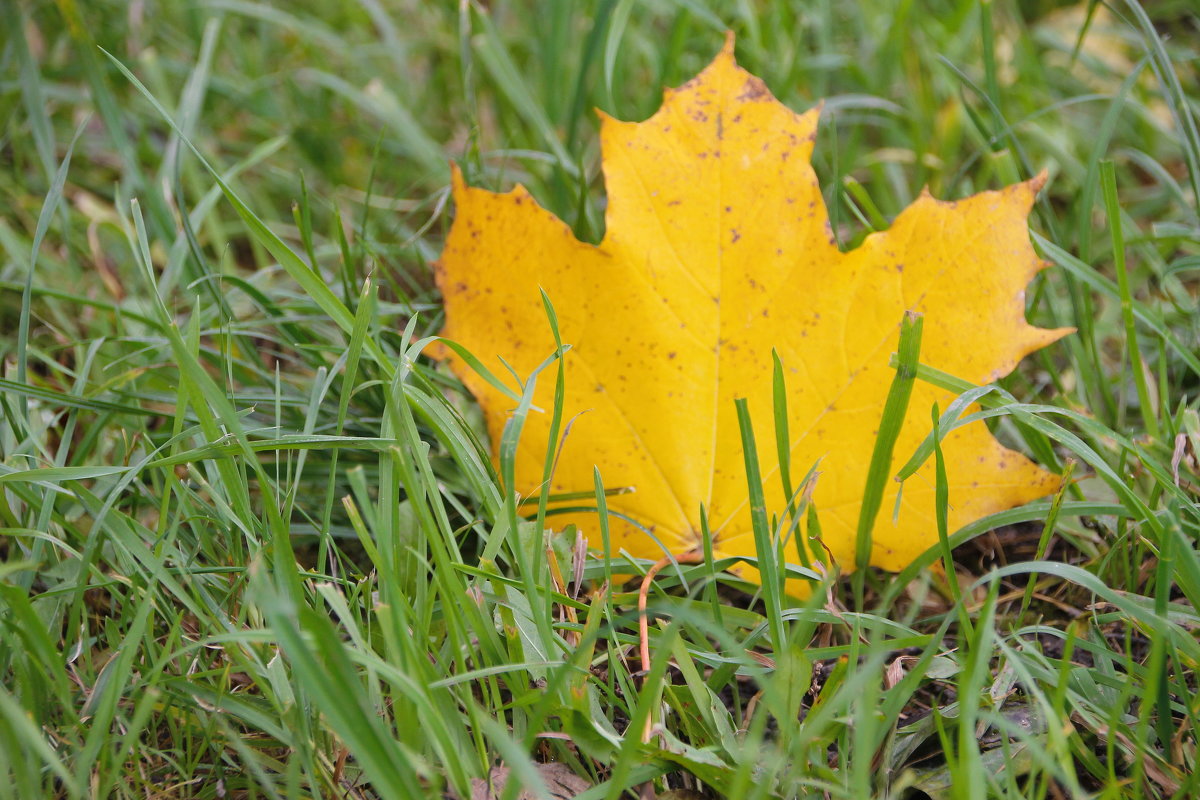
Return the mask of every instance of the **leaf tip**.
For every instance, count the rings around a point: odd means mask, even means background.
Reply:
[[[462,169],[457,162],[452,160],[450,163],[452,195],[457,199],[461,193],[468,188],[466,184]]]
[[[725,30],[724,41],[719,57],[726,57],[734,61],[734,56],[736,35],[733,30]]]
[[[1033,195],[1037,195],[1048,181],[1049,175],[1047,168],[1043,168],[1038,174],[1026,182],[1030,189]]]
[[[1042,328],[1035,328],[1036,335],[1033,337],[1035,341],[1035,346],[1032,352],[1050,345],[1067,336],[1077,332],[1077,328],[1073,326],[1053,328],[1046,329]]]

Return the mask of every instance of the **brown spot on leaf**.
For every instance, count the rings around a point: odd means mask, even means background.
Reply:
[[[762,80],[753,76],[748,76],[743,86],[741,92],[737,98],[740,101],[755,101],[769,96],[769,91]]]

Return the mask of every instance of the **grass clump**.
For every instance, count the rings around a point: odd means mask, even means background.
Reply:
[[[403,17],[382,3],[296,5],[211,0],[202,4],[10,3],[2,7],[0,238],[0,414],[0,797],[401,797],[571,791],[593,799],[690,790],[702,797],[1187,797],[1196,795],[1200,441],[1196,307],[1200,230],[1195,13],[1188,4],[865,3],[798,12],[784,4],[587,2],[417,4]],[[592,107],[638,119],[717,51],[724,28],[736,30],[740,61],[796,109],[827,97],[816,163],[840,244],[849,248],[904,208],[925,184],[944,198],[1051,172],[1033,221],[1036,245],[1053,264],[1028,291],[1030,322],[1080,331],[1038,354],[982,400],[1000,436],[1074,479],[1059,496],[969,526],[899,575],[868,573],[797,604],[717,575],[708,561],[664,570],[653,588],[650,669],[637,660],[636,592],[592,590],[649,564],[583,557],[567,530],[541,548],[537,509],[505,492],[470,400],[421,354],[441,320],[428,266],[447,228],[447,159],[459,158],[470,181],[503,189],[518,179],[585,239],[601,235],[603,195]],[[972,388],[918,366],[917,376],[968,393]],[[588,503],[605,507],[601,475]]]

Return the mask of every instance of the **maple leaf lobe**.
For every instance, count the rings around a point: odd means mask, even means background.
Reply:
[[[1066,333],[1036,329],[1024,321],[1023,287],[1043,265],[1031,250],[1026,219],[1042,178],[949,203],[923,192],[885,231],[870,234],[856,250],[842,254],[833,242],[817,179],[809,163],[820,109],[797,114],[775,100],[761,80],[735,65],[731,40],[699,76],[664,95],[662,108],[644,123],[623,122],[601,113],[601,141],[608,202],[605,237],[597,247],[582,243],[521,187],[500,195],[467,186],[456,169],[452,182],[458,212],[435,272],[447,306],[443,336],[459,342],[491,367],[503,359],[526,376],[554,349],[538,289],[553,300],[567,353],[565,419],[575,419],[554,473],[555,490],[588,491],[595,463],[609,486],[633,486],[637,491],[610,499],[609,507],[653,531],[654,538],[620,517],[611,520],[614,549],[650,559],[699,547],[699,506],[707,508],[716,557],[754,554],[734,397],[746,397],[761,442],[773,441],[772,347],[786,369],[792,473],[801,475],[820,459],[822,475],[813,492],[829,553],[845,568],[852,567],[858,509],[884,397],[894,374],[888,363],[906,310],[926,315],[922,362],[976,383],[1006,375],[1023,356]],[[953,430],[942,443],[951,478],[951,527],[1053,492],[1059,480],[996,441],[981,422]],[[937,540],[933,517],[933,483],[928,464],[906,484],[898,518],[883,513],[874,531],[871,564],[898,570]],[[497,444],[512,403],[445,346],[434,346],[482,405],[492,441]],[[517,456],[517,490],[531,493],[541,483],[550,414],[531,414]],[[949,395],[918,382],[896,450],[897,467],[928,432],[930,404],[948,405]],[[760,470],[780,509],[784,506],[773,448],[760,448]],[[595,515],[569,514],[556,520],[577,523],[597,545]],[[553,380],[541,379],[534,403],[552,407]],[[882,508],[896,503],[892,486]]]

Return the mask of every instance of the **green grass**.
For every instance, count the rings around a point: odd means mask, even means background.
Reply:
[[[1200,201],[1198,19],[1189,0],[1074,5],[936,0],[827,4],[615,0],[466,3],[210,0],[193,4],[16,0],[0,7],[0,651],[0,797],[462,797],[498,763],[534,792],[546,789],[542,762],[560,761],[602,799],[689,788],[706,797],[1157,798],[1198,796],[1200,501]],[[757,597],[706,562],[663,571],[653,590],[652,667],[639,675],[635,595],[563,591],[534,538],[545,508],[505,493],[520,413],[494,469],[478,411],[445,372],[418,354],[441,323],[430,268],[449,224],[448,161],[458,160],[472,183],[502,189],[519,180],[587,240],[602,234],[603,202],[594,106],[624,119],[643,118],[718,51],[725,28],[736,30],[739,60],[794,109],[826,99],[815,159],[839,242],[850,248],[929,188],[950,199],[1050,171],[1030,225],[1049,268],[1027,291],[1030,322],[1079,332],[1029,358],[1002,386],[978,390],[922,366],[916,376],[965,393],[1005,441],[1077,480],[1059,496],[969,525],[899,575],[866,572],[796,605],[773,579]],[[614,556],[581,565],[590,587],[649,566]],[[757,532],[763,543],[794,510],[768,505]],[[574,567],[569,534],[554,544],[561,573]],[[588,504],[605,507],[600,473]],[[915,458],[942,459],[935,438]],[[604,526],[592,552],[610,553]],[[552,359],[540,379],[562,379]]]

